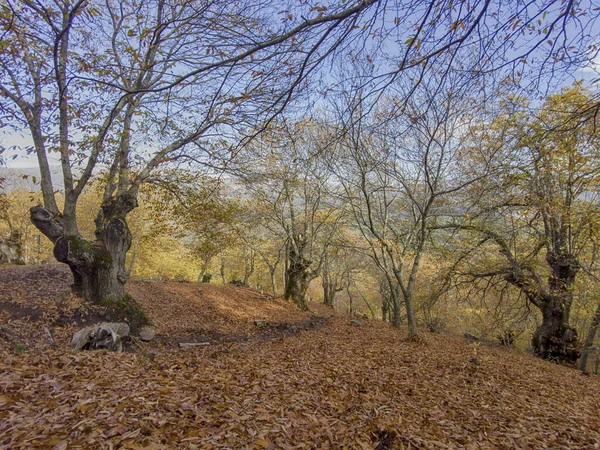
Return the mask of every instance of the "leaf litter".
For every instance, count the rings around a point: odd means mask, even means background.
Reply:
[[[15,351],[14,343],[0,337],[0,449],[278,449],[535,449],[600,448],[600,378],[584,376],[574,370],[498,347],[477,348],[462,338],[445,335],[429,335],[421,342],[409,342],[405,330],[368,320],[363,328],[350,325],[347,318],[336,315],[322,329],[300,330],[295,336],[227,343],[183,350],[158,346],[152,353],[71,352],[66,345],[69,326],[54,332],[56,343],[51,346],[41,333],[24,352]],[[156,302],[150,316],[161,325],[175,333],[176,314],[169,320],[168,287],[165,282],[163,300]],[[295,310],[288,317],[284,311],[292,305],[283,304],[279,319],[291,322],[292,315],[302,321],[306,314]],[[243,328],[254,314],[269,315],[269,308],[254,310],[236,321]],[[36,320],[19,319],[25,330],[44,323],[43,314]],[[185,329],[193,329],[197,319],[180,318]],[[226,297],[231,291],[213,286],[216,295]],[[244,295],[236,297],[238,308],[244,312]],[[270,305],[274,300],[248,299]],[[479,364],[472,363],[475,350]],[[21,300],[28,307],[36,306]]]

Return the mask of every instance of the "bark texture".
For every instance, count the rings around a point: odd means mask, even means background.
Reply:
[[[580,266],[575,257],[569,254],[558,254],[550,251],[545,259],[551,271],[545,286],[534,273],[528,273],[515,266],[510,274],[505,278],[508,282],[519,288],[542,313],[542,323],[537,329],[532,338],[532,346],[536,355],[542,358],[559,362],[574,363],[580,355],[577,330],[569,325],[570,313],[573,300],[574,285]]]
[[[592,351],[594,342],[596,335],[598,329],[600,325],[600,303],[597,308],[590,328],[587,335],[585,342],[583,346],[581,357],[579,364],[579,369],[585,373],[589,373],[587,366],[589,357]]]
[[[551,269],[551,274],[548,279],[548,293],[542,295],[540,301],[540,308],[542,312],[542,325],[537,329],[532,342],[536,354],[542,358],[573,363],[578,359],[580,353],[578,346],[578,334],[575,328],[570,327],[569,322],[575,279],[581,267],[574,256],[568,254],[560,255],[549,253],[546,259]]]
[[[290,246],[289,253],[289,262],[286,273],[287,282],[284,297],[287,300],[292,300],[302,310],[308,310],[308,306],[306,296],[309,285],[314,276],[310,270],[311,262],[302,253],[302,251],[297,251],[295,246]]]
[[[126,194],[104,202],[96,219],[96,240],[90,242],[61,222],[61,217],[40,206],[33,207],[30,211],[31,220],[36,227],[54,243],[54,257],[69,266],[75,280],[72,286],[73,292],[87,300],[96,303],[121,301],[125,296],[124,286],[127,280],[127,272],[125,264],[126,255],[131,245],[132,237],[126,222],[126,215],[138,205],[135,196]]]

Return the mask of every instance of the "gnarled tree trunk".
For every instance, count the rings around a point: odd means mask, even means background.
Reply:
[[[568,319],[570,307],[566,307],[565,303],[571,301],[565,299],[566,296],[552,296],[546,299],[542,305],[542,323],[537,329],[533,336],[532,343],[535,354],[544,359],[553,360],[559,362],[575,362],[579,356],[577,337],[578,337],[576,329],[569,326]]]
[[[135,195],[124,194],[116,198],[112,198],[104,203],[96,219],[96,240],[91,242],[83,238],[77,232],[73,232],[61,222],[61,217],[53,214],[41,206],[31,207],[30,214],[33,224],[54,243],[54,255],[57,260],[66,264],[70,267],[74,280],[72,287],[73,292],[87,300],[95,303],[121,301],[125,295],[124,287],[127,280],[127,271],[125,265],[126,254],[131,245],[132,237],[126,222],[126,215],[138,205]]]
[[[335,295],[337,291],[334,284],[329,281],[325,276],[323,282],[324,300],[324,304],[329,307],[334,308]]]
[[[307,260],[300,252],[296,251],[295,246],[290,246],[289,251],[289,261],[286,273],[287,282],[284,294],[284,299],[294,301],[299,308],[306,311],[308,308],[306,297],[307,291],[311,281],[316,277],[310,270],[311,261]]]
[[[4,263],[15,264],[23,264],[22,253],[22,241],[21,236],[19,232],[15,230],[11,230],[11,233],[8,239],[4,240],[0,239],[0,264]]]
[[[303,266],[291,263],[287,273],[288,277],[288,281],[284,297],[287,300],[292,300],[302,310],[308,310],[308,306],[306,296],[308,288],[312,279],[308,272],[301,267]]]
[[[542,314],[542,323],[535,332],[532,341],[534,351],[539,357],[560,362],[575,362],[579,356],[578,341],[578,335],[575,328],[570,327],[569,322],[570,311],[573,299],[573,286],[580,267],[575,257],[571,255],[557,255],[550,253],[546,258],[552,272],[548,280],[548,292],[541,294],[537,302]]]

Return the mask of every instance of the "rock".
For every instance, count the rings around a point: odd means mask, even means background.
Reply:
[[[263,328],[268,326],[268,323],[266,319],[255,319],[254,321],[254,325],[258,328]]]
[[[122,351],[122,338],[128,336],[130,331],[129,326],[125,323],[106,323],[104,324],[87,327],[75,333],[72,338],[71,347],[76,350],[91,349],[105,349],[120,352]]]
[[[152,328],[146,327],[145,327],[140,330],[139,335],[139,336],[142,341],[147,342],[151,341],[156,336],[156,332]]]
[[[357,319],[351,319],[350,322],[350,324],[360,326],[364,326],[364,322],[361,321]]]

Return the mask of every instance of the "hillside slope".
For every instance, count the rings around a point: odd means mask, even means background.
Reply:
[[[405,330],[368,320],[364,326],[351,325],[345,317],[335,316],[322,329],[300,330],[294,336],[264,340],[238,341],[185,350],[169,347],[134,353],[83,352],[72,354],[56,332],[54,346],[18,349],[0,337],[0,449],[49,449],[92,448],[137,449],[379,449],[591,449],[600,447],[600,379],[502,348],[476,346],[459,337],[427,335],[423,343],[407,342]],[[168,284],[137,287],[149,302],[181,302],[185,288]],[[277,302],[265,301],[265,310],[255,309],[262,300],[257,292],[239,323],[246,323],[255,315],[282,314]],[[175,325],[180,314],[191,315],[188,307],[154,319],[165,329]],[[193,300],[200,303],[221,295],[217,287],[204,292],[207,298]],[[232,307],[224,298],[222,311],[207,309],[214,318]],[[179,317],[185,329],[198,319]],[[243,311],[245,303],[240,299],[236,306]],[[36,323],[45,323],[41,316]]]
[[[300,311],[292,304],[255,290],[229,285],[221,285],[148,281],[132,281],[127,286],[127,290],[138,302],[151,319],[155,322],[161,332],[166,334],[215,333],[227,335],[252,334],[256,329],[254,325],[254,319],[266,319],[272,326],[297,323],[309,320],[312,314]],[[333,316],[333,311],[320,309],[322,313]]]
[[[177,343],[177,341],[203,340],[218,341],[239,340],[285,334],[294,329],[320,326],[326,318],[335,313],[323,305],[310,303],[311,312],[302,312],[294,305],[255,290],[227,285],[220,285],[155,281],[131,280],[125,288],[143,308],[149,319],[155,324],[159,342]],[[47,345],[45,327],[61,340],[66,340],[76,329],[87,325],[106,321],[103,308],[86,305],[78,298],[70,294],[71,275],[65,264],[38,266],[0,266],[0,318],[6,324],[0,330],[0,334],[12,334],[28,347]],[[265,319],[269,326],[265,329],[254,326],[255,319]]]

